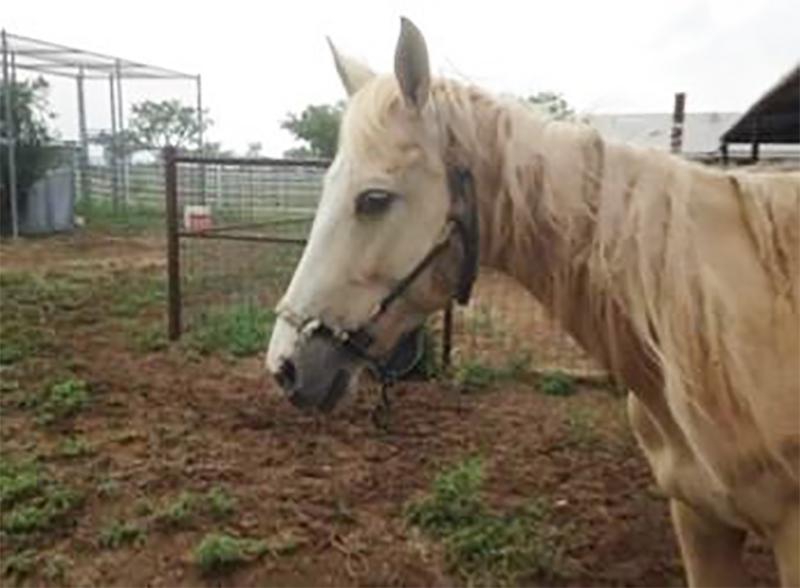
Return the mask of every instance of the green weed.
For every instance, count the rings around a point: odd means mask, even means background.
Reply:
[[[221,573],[234,567],[254,560],[268,551],[268,544],[263,541],[241,538],[227,534],[209,533],[203,537],[201,541],[195,548],[193,552],[193,561],[203,574],[212,574]]]
[[[112,520],[101,529],[98,543],[101,548],[110,549],[117,549],[123,546],[137,544],[144,541],[146,533],[145,528],[140,524],[134,521]]]
[[[201,353],[225,352],[238,357],[250,356],[260,352],[264,349],[275,318],[274,314],[271,310],[248,304],[244,304],[209,312],[203,316],[194,330],[187,333],[187,340],[190,347]]]
[[[523,577],[534,577],[547,580],[564,575],[568,569],[568,563],[558,548],[563,539],[547,521],[548,510],[539,505],[533,505],[504,514],[492,511],[484,502],[482,491],[485,476],[482,461],[476,457],[458,463],[436,476],[429,493],[420,500],[410,503],[406,508],[407,521],[443,542],[446,563],[449,569],[461,575],[469,585],[484,584],[488,585],[513,584]]]
[[[89,389],[85,381],[73,377],[69,377],[56,383],[49,388],[37,406],[37,421],[41,424],[49,424],[72,417],[82,410],[89,403]]]
[[[557,370],[542,373],[539,379],[539,387],[540,391],[547,395],[554,396],[566,396],[571,395],[577,391],[577,384],[574,378],[568,374],[562,371]]]

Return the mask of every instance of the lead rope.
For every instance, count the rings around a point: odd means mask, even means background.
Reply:
[[[390,392],[396,383],[396,378],[392,375],[385,372],[378,373],[379,381],[379,397],[371,412],[371,419],[374,426],[383,433],[387,433],[389,430],[392,404],[391,403]]]

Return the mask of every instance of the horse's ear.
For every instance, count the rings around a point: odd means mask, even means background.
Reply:
[[[395,74],[407,105],[418,110],[422,109],[428,99],[431,80],[428,52],[424,38],[420,30],[407,18],[401,16],[401,30],[395,54]]]
[[[366,65],[359,62],[340,53],[329,37],[327,41],[332,52],[337,71],[349,96],[351,96],[369,81],[375,75]]]

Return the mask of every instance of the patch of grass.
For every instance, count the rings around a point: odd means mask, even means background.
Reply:
[[[61,457],[70,458],[77,458],[91,454],[92,451],[90,446],[84,437],[68,437],[59,442],[57,452]]]
[[[7,576],[18,582],[22,581],[32,573],[37,566],[37,559],[35,550],[25,550],[23,551],[6,556],[2,565],[3,575]]]
[[[154,517],[156,522],[159,526],[171,528],[185,528],[191,522],[191,518],[196,508],[196,498],[189,493],[183,492],[175,499],[156,512]]]
[[[144,541],[146,533],[145,528],[139,523],[135,521],[112,520],[101,529],[98,543],[101,548],[110,549],[117,549],[124,546],[137,544]]]
[[[268,551],[269,547],[267,543],[263,541],[248,539],[220,533],[208,533],[195,548],[192,555],[193,562],[203,574],[209,575],[222,573],[232,568],[254,560]]]
[[[162,351],[168,347],[169,343],[165,329],[163,325],[152,325],[142,329],[133,330],[131,338],[131,346],[133,350],[142,353],[150,353]]]
[[[587,448],[602,442],[602,438],[598,430],[598,426],[597,419],[590,407],[579,405],[577,406],[569,406],[562,422],[562,436],[564,444],[569,447]]]
[[[564,538],[547,521],[548,510],[539,505],[533,505],[504,514],[492,511],[484,502],[482,491],[485,475],[482,461],[477,458],[469,458],[440,473],[435,479],[430,492],[420,500],[410,503],[406,508],[406,515],[409,522],[442,541],[448,568],[463,577],[469,585],[513,584],[523,577],[534,577],[547,580],[562,576],[567,572],[569,566],[558,547]]]
[[[530,360],[528,356],[523,354],[518,354],[511,357],[506,364],[499,367],[490,366],[476,360],[469,360],[462,363],[457,367],[454,376],[455,382],[462,387],[469,389],[485,389],[522,377],[529,371]]]
[[[72,565],[72,560],[64,555],[58,554],[53,554],[46,557],[42,569],[42,573],[45,578],[51,581],[60,582],[64,580],[67,571]]]
[[[40,531],[42,532],[49,531],[60,522],[66,519],[68,515],[82,503],[82,499],[79,494],[67,486],[51,480],[47,480],[36,494],[24,501],[19,502],[10,510],[3,512],[2,521],[2,530],[10,535],[25,535]]]
[[[18,461],[3,459],[0,463],[0,505],[4,510],[25,499],[34,496],[44,488],[47,482],[40,466],[36,461],[30,459]]]
[[[53,384],[46,392],[37,407],[37,422],[46,425],[72,417],[82,410],[89,403],[89,389],[85,381],[73,377],[69,377]]]
[[[433,482],[431,492],[421,500],[407,505],[406,515],[410,522],[437,536],[443,536],[460,527],[469,525],[482,515],[484,508],[481,492],[485,476],[483,462],[479,457],[472,457],[456,464],[437,475]]]
[[[75,213],[84,218],[87,228],[107,233],[128,235],[145,233],[152,230],[159,230],[163,228],[164,220],[164,212],[160,207],[141,204],[131,204],[114,206],[110,198],[94,197],[91,202],[83,198],[76,201],[75,206]]]
[[[128,276],[110,287],[109,298],[109,312],[112,316],[126,318],[135,318],[143,311],[150,308],[162,306],[166,299],[166,286],[163,279],[151,276]]]
[[[549,371],[542,373],[539,379],[539,388],[542,393],[551,396],[567,396],[571,395],[577,391],[577,384],[574,378],[568,374],[559,370],[554,371]]]
[[[208,510],[212,517],[218,520],[226,519],[234,513],[236,505],[235,499],[222,488],[217,485],[206,493],[205,500]]]
[[[186,338],[190,347],[201,353],[224,352],[237,357],[252,356],[262,351],[265,347],[275,319],[274,311],[249,304],[243,304],[213,311],[204,315],[193,330],[188,333]]]

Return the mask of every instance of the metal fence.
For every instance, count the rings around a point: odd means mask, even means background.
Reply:
[[[272,309],[285,290],[307,239],[328,162],[257,159],[215,159],[181,156],[168,151],[165,170],[166,210],[168,222],[169,325],[170,337],[176,339],[211,310],[245,304]],[[599,370],[567,335],[554,325],[541,305],[512,279],[490,270],[481,270],[469,307],[453,309],[452,320],[446,320],[444,313],[432,318],[429,324],[440,349],[452,354],[452,367],[476,366],[507,371],[521,364],[536,370],[561,370],[582,375],[594,374]],[[192,214],[199,211],[202,216],[192,219]]]

